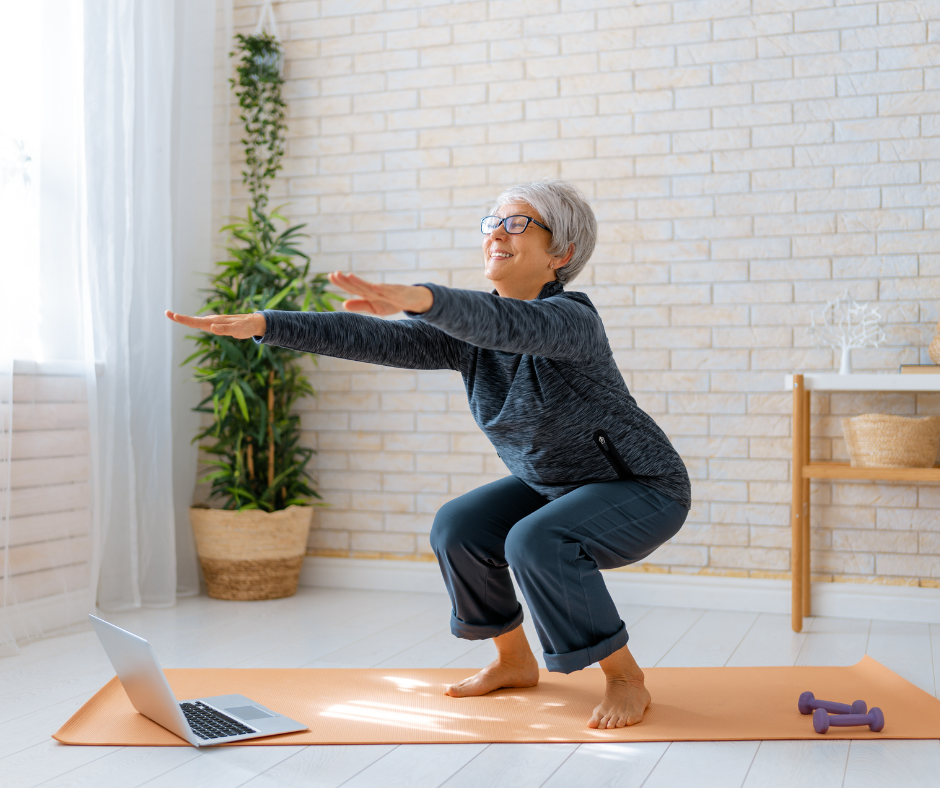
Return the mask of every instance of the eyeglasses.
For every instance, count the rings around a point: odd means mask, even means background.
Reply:
[[[543,224],[525,215],[515,215],[503,218],[496,216],[490,216],[484,217],[481,221],[481,232],[488,235],[495,231],[502,224],[508,234],[519,234],[524,233],[530,222],[546,230],[551,233],[551,230]]]

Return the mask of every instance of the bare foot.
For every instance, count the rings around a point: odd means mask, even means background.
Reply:
[[[604,697],[601,703],[596,707],[588,724],[589,728],[606,729],[619,728],[639,723],[651,701],[651,696],[645,687],[643,674],[626,646],[600,662],[607,679]]]
[[[445,690],[445,694],[454,697],[466,697],[483,695],[501,688],[524,688],[537,686],[539,678],[539,667],[526,639],[521,626],[494,639],[499,655],[495,661],[476,674],[450,686]]]

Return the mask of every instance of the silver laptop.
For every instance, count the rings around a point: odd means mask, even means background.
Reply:
[[[148,641],[93,615],[89,616],[98,636],[130,700],[137,711],[197,747],[212,745],[305,730],[306,726],[243,696],[235,694],[177,701]]]

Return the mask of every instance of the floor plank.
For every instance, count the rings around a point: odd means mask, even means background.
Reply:
[[[844,775],[849,747],[849,741],[765,741],[761,742],[744,784],[745,788],[791,788],[798,785],[811,785],[817,788],[826,788],[830,786],[840,786]]]
[[[640,788],[669,746],[667,742],[645,742],[641,743],[600,743],[582,744],[544,784],[542,788],[568,788],[579,785],[595,788]]]
[[[909,681],[932,695],[935,694],[934,668],[931,649],[930,624],[877,621],[872,621],[867,647],[867,654]]]
[[[401,745],[357,774],[345,784],[342,788],[373,788],[378,785],[387,788],[436,788],[446,781],[487,748],[487,744],[439,744],[435,745]]]
[[[8,688],[24,689],[34,685],[44,685],[50,675],[85,670],[99,666],[107,659],[96,637],[91,636],[95,639],[64,653],[58,654],[24,664],[0,674],[0,702]]]
[[[806,638],[796,661],[797,665],[836,666],[856,664],[865,654],[871,622],[867,620],[815,617],[809,620],[806,634]]]
[[[790,615],[761,614],[734,651],[725,664],[729,666],[791,666],[795,664],[807,636],[806,633],[794,633],[790,625]]]
[[[402,622],[426,612],[428,607],[438,605],[438,600],[418,597],[395,599],[387,603],[379,602],[371,607],[334,620],[328,619],[316,621],[303,628],[301,636],[290,640],[270,643],[267,650],[239,660],[236,664],[239,668],[266,667],[294,668],[309,666],[315,662],[342,662],[342,650],[368,647],[368,638],[377,646],[388,642],[388,634]],[[390,654],[387,645],[386,650],[380,654]]]
[[[147,788],[180,788],[184,786],[197,786],[201,788],[230,788],[241,785],[262,774],[278,764],[298,754],[304,748],[295,746],[252,746],[248,747],[212,747],[195,750],[197,756],[147,782]]]
[[[454,660],[464,656],[474,649],[479,645],[479,641],[470,641],[455,637],[448,629],[440,631],[404,650],[397,653],[378,663],[373,667],[412,668],[441,668]]]
[[[103,785],[121,785],[127,788],[135,788],[162,775],[199,756],[198,749],[187,747],[124,747],[43,783],[43,788],[98,788]]]
[[[41,743],[6,757],[0,760],[0,774],[3,778],[3,785],[19,788],[30,788],[90,764],[119,750],[117,747],[81,747],[62,745],[50,738]]]
[[[689,629],[704,615],[706,611],[681,608],[655,608],[629,629],[629,649],[641,667],[654,667]]]
[[[442,626],[442,620],[438,610],[432,609],[390,624],[371,635],[367,636],[339,649],[324,654],[318,658],[324,661],[345,663],[352,667],[371,667],[390,658],[439,632]]]
[[[87,696],[97,691],[114,676],[114,672],[108,662],[80,671],[73,671],[63,676],[53,676],[44,684],[32,684],[22,689],[7,693],[0,699],[0,722],[6,722],[39,709],[48,707],[77,696]]]
[[[731,611],[709,611],[700,617],[664,656],[656,663],[657,667],[716,667],[724,665],[757,619],[757,614]]]
[[[618,613],[619,613],[628,630],[637,623],[644,617],[650,613],[654,608],[650,606],[633,605],[625,604],[616,605]]]
[[[475,641],[476,645],[461,656],[445,664],[441,667],[454,668],[479,669],[485,667],[497,657],[497,651],[491,639],[483,641]]]
[[[306,747],[294,755],[279,762],[243,784],[247,788],[335,788],[345,783],[373,763],[395,749],[396,745],[352,745],[346,746],[325,745]]]
[[[678,786],[694,786],[698,788],[736,788],[742,785],[758,748],[759,742],[753,741],[737,742],[672,742],[642,788],[674,788]]]
[[[577,748],[577,744],[491,744],[442,785],[448,788],[524,788],[538,788],[552,775]]]
[[[39,744],[49,741],[52,734],[60,728],[94,693],[87,693],[30,713],[22,715],[0,725],[0,759]]]
[[[903,740],[864,740],[851,741],[843,788],[884,788],[888,786],[902,786],[906,788],[927,788],[937,785],[940,772],[940,743],[936,740],[911,741]]]
[[[67,655],[89,645],[97,643],[97,639],[89,624],[83,631],[79,632],[62,634],[31,642],[22,647],[19,654],[0,658],[0,681],[5,682],[9,679],[7,672],[25,666],[37,665],[46,660],[61,655]]]

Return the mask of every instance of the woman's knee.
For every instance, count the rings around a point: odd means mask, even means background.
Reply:
[[[464,506],[460,506],[460,499],[455,499],[441,506],[434,518],[430,535],[431,546],[436,555],[449,552],[456,548],[460,548],[466,544],[470,535],[472,524],[472,519]]]
[[[510,532],[506,540],[505,550],[507,562],[515,569],[521,569],[527,567],[534,568],[551,564],[557,555],[558,541],[550,527],[544,527],[547,523],[539,523],[536,518],[528,518],[516,524]]]

